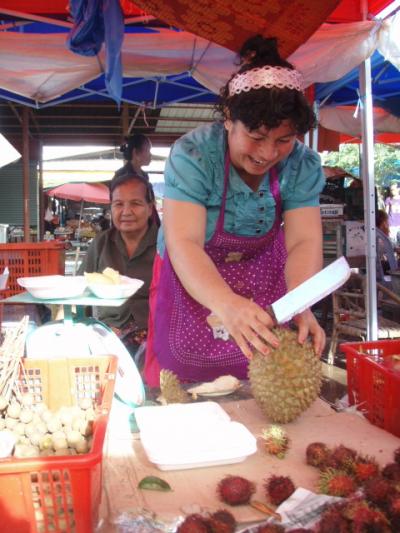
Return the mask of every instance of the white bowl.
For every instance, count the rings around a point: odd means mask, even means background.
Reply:
[[[98,298],[107,299],[115,299],[128,298],[137,292],[141,288],[145,281],[120,275],[121,283],[119,284],[112,284],[88,283],[89,288]]]
[[[87,285],[86,279],[82,276],[73,276],[51,275],[49,276],[26,277],[17,279],[19,285],[26,289],[33,297],[40,299],[56,299],[71,298],[79,296],[83,293]]]

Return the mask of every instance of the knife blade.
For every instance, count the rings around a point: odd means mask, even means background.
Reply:
[[[276,301],[267,307],[267,311],[272,315],[278,324],[284,323],[330,294],[346,282],[350,276],[351,270],[346,259],[342,256],[305,281]],[[207,317],[207,321],[213,332],[214,339],[221,339],[226,341],[230,338],[229,333],[220,321],[216,315],[212,314]]]
[[[284,323],[288,321],[294,316],[300,313],[330,294],[346,282],[350,276],[351,271],[346,259],[342,256],[305,281],[276,301],[270,307],[275,319],[278,324]]]

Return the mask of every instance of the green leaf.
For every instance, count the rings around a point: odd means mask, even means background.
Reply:
[[[167,482],[160,478],[155,476],[147,476],[141,480],[138,485],[138,488],[145,490],[154,490],[167,492],[172,490],[170,486]]]

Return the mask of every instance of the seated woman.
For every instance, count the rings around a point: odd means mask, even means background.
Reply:
[[[91,272],[101,272],[107,267],[111,267],[123,275],[143,280],[145,285],[120,307],[99,307],[97,317],[112,328],[123,342],[131,354],[135,353],[138,347],[146,340],[149,309],[148,299],[153,263],[156,251],[156,245],[158,226],[153,222],[152,215],[154,204],[154,196],[149,182],[138,176],[128,172],[114,177],[110,185],[112,227],[96,236],[91,244],[78,273]]]

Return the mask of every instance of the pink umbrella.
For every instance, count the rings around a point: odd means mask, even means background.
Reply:
[[[104,184],[98,183],[72,183],[67,183],[56,187],[46,192],[49,196],[77,201],[94,203],[105,204],[110,204],[110,196],[108,187]]]
[[[54,188],[45,192],[49,196],[81,202],[79,221],[77,230],[77,234],[80,235],[81,221],[83,213],[83,208],[84,202],[87,202],[101,204],[110,204],[110,194],[109,189],[105,184],[97,183],[73,182],[71,183],[67,183]],[[76,252],[74,267],[74,276],[76,273],[77,265],[80,248],[78,245]]]

